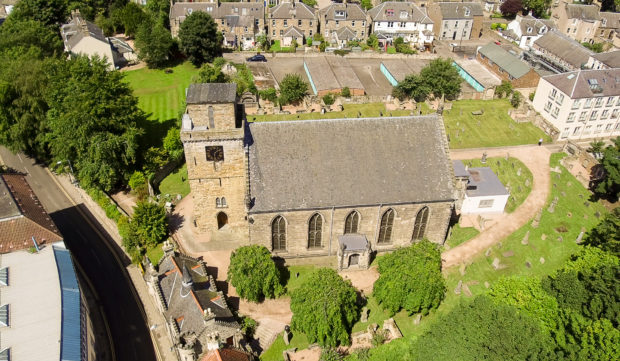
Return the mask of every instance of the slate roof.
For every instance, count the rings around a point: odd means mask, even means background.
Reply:
[[[295,26],[291,26],[293,27],[289,27],[283,34],[283,37],[302,37],[304,36],[302,31],[296,27]]]
[[[170,12],[170,19],[179,19],[181,22],[194,11],[201,11],[209,13],[214,18],[221,19],[228,15],[243,16],[250,16],[253,18],[263,18],[264,6],[261,2],[223,2],[218,5],[217,1],[213,3],[207,2],[177,2],[172,5]]]
[[[368,241],[365,234],[357,234],[347,233],[349,234],[340,235],[338,238],[339,244],[341,248],[344,246],[344,250],[349,251],[357,251],[366,250],[368,246]]]
[[[599,14],[601,21],[600,28],[607,28],[620,29],[620,13],[608,12],[600,12]]]
[[[359,4],[351,3],[335,3],[333,2],[328,6],[319,10],[319,15],[327,20],[366,20],[366,12],[361,8]],[[338,10],[345,10],[345,17],[336,17],[334,13]]]
[[[599,7],[595,5],[566,4],[566,11],[568,19],[574,19],[576,18],[585,21],[592,22],[600,20],[599,13]]]
[[[109,43],[102,30],[102,29],[93,23],[85,20],[78,14],[73,16],[69,22],[61,27],[61,34],[64,42],[68,50],[70,50],[78,44],[83,39],[87,37],[91,37],[105,43]]]
[[[472,2],[439,2],[440,11],[443,19],[471,19],[475,16],[483,16],[483,11],[482,7],[480,3]],[[469,16],[465,16],[465,14],[467,7],[470,11]]]
[[[413,22],[425,24],[432,24],[433,22],[427,15],[425,9],[422,9],[410,2],[386,1],[368,11],[368,13],[371,17],[373,21],[388,21],[409,22]],[[393,15],[388,15],[387,12],[388,8],[394,10]],[[407,17],[401,17],[401,12],[407,12]]]
[[[465,168],[465,166],[461,160],[453,160],[453,165],[454,173],[455,177],[469,177],[469,173]]]
[[[516,79],[520,78],[529,72],[531,68],[526,62],[508,52],[498,45],[492,42],[478,49],[478,52],[486,57],[505,71],[511,76]]]
[[[620,68],[620,50],[615,50],[617,51],[613,51],[607,52],[594,54],[592,57],[601,62],[610,68]]]
[[[6,253],[33,247],[32,236],[39,245],[62,241],[62,236],[54,223],[42,206],[23,175],[13,174],[5,174],[0,177],[0,213],[0,253]]]
[[[620,67],[613,69],[591,70],[582,70],[559,74],[550,75],[543,78],[568,96],[573,99],[598,97],[599,96],[615,96],[620,95]],[[598,86],[593,86],[595,81]]]
[[[343,26],[345,27],[341,27],[335,31],[336,37],[340,40],[352,40],[356,38],[355,33],[352,29],[347,26]]]
[[[447,145],[441,116],[434,114],[424,116],[306,120],[250,123],[246,132],[246,143],[249,147],[251,208],[250,213],[384,204],[400,204],[452,200],[452,170],[446,153]]]
[[[469,178],[466,191],[466,195],[469,197],[490,196],[503,195],[508,195],[509,193],[490,167],[480,167],[478,168],[468,168]]]
[[[188,256],[180,254],[173,255],[169,254],[159,263],[158,276],[158,284],[166,309],[165,313],[166,319],[174,319],[181,335],[185,335],[194,333],[198,335],[207,327],[204,321],[204,312],[210,309],[215,316],[215,320],[227,323],[233,331],[239,327],[226,303],[223,294],[217,292],[216,285],[212,282],[213,278],[208,275],[204,263]],[[182,270],[186,266],[189,270],[193,284],[190,288],[183,285],[182,278]]]
[[[236,84],[232,83],[203,83],[199,84],[190,84],[186,96],[186,104],[207,104],[228,103],[235,102],[236,98]]]
[[[587,64],[591,55],[595,54],[576,41],[554,30],[551,30],[534,42],[535,45],[541,48],[575,67],[580,68],[583,64]]]
[[[539,34],[542,28],[546,28],[547,30],[555,28],[555,23],[551,20],[543,19],[539,19],[529,15],[526,16],[522,17],[519,23],[522,35],[525,36],[535,34]],[[532,32],[527,32],[528,28],[531,28]]]
[[[316,10],[300,1],[293,2],[295,3],[287,2],[282,2],[274,7],[269,9],[270,17],[276,19],[314,19]]]

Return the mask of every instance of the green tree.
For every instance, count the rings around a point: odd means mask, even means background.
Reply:
[[[600,53],[603,52],[603,43],[596,43],[592,44],[588,42],[583,42],[582,45],[587,48],[591,50],[596,53]]]
[[[293,329],[305,333],[310,343],[317,342],[324,347],[334,347],[340,344],[348,345],[350,343],[349,336],[353,325],[359,317],[359,308],[356,291],[349,281],[344,281],[334,269],[321,268],[310,275],[306,281],[296,290],[292,292],[290,309],[293,313],[291,324]]]
[[[161,26],[168,27],[170,7],[170,1],[166,0],[148,0],[146,6],[147,10],[157,21]]]
[[[611,213],[607,214],[601,222],[587,233],[584,240],[585,240],[584,244],[596,247],[620,257],[620,208],[615,208]]]
[[[513,88],[512,84],[508,81],[504,80],[503,79],[500,85],[496,87],[495,92],[495,96],[496,94],[498,98],[502,98],[507,97],[513,92]]]
[[[432,61],[420,71],[420,76],[428,87],[435,98],[440,98],[445,95],[446,99],[456,99],[461,91],[461,82],[462,80],[456,69],[452,64],[453,60],[449,59],[438,58]]]
[[[557,347],[562,360],[576,361],[581,360],[604,361],[616,359],[620,351],[620,332],[608,319],[593,320],[585,318],[575,312],[563,312],[562,324],[565,329],[565,338],[557,340]]]
[[[64,22],[68,14],[66,0],[21,0],[16,3],[14,8],[9,17],[12,20],[19,20],[23,21],[28,20],[33,20],[38,21],[46,25],[56,25]]]
[[[410,45],[404,42],[404,40],[402,37],[398,37],[394,40],[393,44],[395,48],[398,53],[409,54],[415,54],[416,52],[415,50],[411,49]]]
[[[135,232],[142,246],[153,247],[165,240],[165,238],[168,234],[168,221],[166,217],[166,212],[163,206],[147,201],[140,201],[134,208],[133,220],[130,222],[135,223]]]
[[[349,88],[350,87],[343,87],[341,90],[341,96],[347,98],[349,98],[351,96],[351,92]]]
[[[522,101],[522,94],[517,91],[514,91],[510,100],[511,105],[515,108],[518,108]]]
[[[502,15],[507,16],[514,16],[518,13],[523,10],[523,4],[522,0],[506,0],[501,4],[500,9]]]
[[[145,121],[145,115],[138,107],[138,103],[127,83],[123,81],[123,74],[115,71],[110,72],[107,63],[97,58],[91,59],[79,55],[68,61],[58,60],[48,71],[50,82],[45,96],[49,109],[47,113],[47,124],[48,130],[45,135],[47,146],[54,161],[71,160],[79,178],[86,186],[95,185],[107,190],[127,179],[132,172],[136,160],[138,145],[138,137],[144,132],[136,126]]]
[[[256,45],[258,48],[266,51],[270,49],[271,43],[271,42],[267,36],[266,34],[259,34],[256,38]]]
[[[315,0],[302,0],[303,3],[311,7],[313,7],[317,5],[317,1]]]
[[[63,43],[58,31],[51,26],[46,26],[41,22],[34,20],[17,20],[11,16],[4,22],[0,28],[0,50],[5,51],[15,48],[22,48],[21,52],[26,52],[31,46],[41,51],[41,56],[48,57],[57,56],[63,53]]]
[[[277,98],[278,98],[276,89],[272,87],[259,91],[259,94],[260,98],[267,100],[275,104],[277,102]]]
[[[600,140],[596,140],[589,143],[590,147],[586,150],[590,153],[594,154],[598,153],[602,153],[605,147],[605,142],[604,142]]]
[[[335,100],[333,94],[329,93],[322,97],[322,99],[325,105],[329,106],[333,104]]]
[[[171,34],[161,23],[149,19],[140,24],[135,35],[135,45],[139,59],[145,61],[149,68],[157,68],[165,66],[168,62],[173,44],[173,40]]]
[[[548,18],[548,12],[551,4],[551,0],[523,0],[523,7],[528,10],[532,10],[535,16],[541,18]]]
[[[442,315],[436,323],[413,343],[409,355],[404,355],[402,359],[432,361],[455,360],[468,361],[483,360],[506,361],[539,360],[553,360],[551,350],[553,343],[549,336],[541,333],[538,323],[530,317],[517,311],[514,307],[494,303],[485,296],[479,296],[469,303],[461,303],[446,315]]]
[[[603,158],[599,161],[605,173],[604,177],[598,183],[594,188],[595,192],[598,196],[612,200],[617,200],[620,196],[620,137],[613,140],[614,144],[606,148],[603,153]]]
[[[364,10],[369,10],[373,7],[372,0],[361,0],[361,5]]]
[[[163,141],[163,147],[166,152],[171,160],[179,160],[184,156],[184,152],[183,145],[180,138],[180,130],[177,126],[169,129]]]
[[[421,102],[425,101],[431,92],[431,87],[427,83],[421,76],[414,74],[409,74],[400,82],[396,85],[393,89],[392,95],[402,100],[409,98],[413,99],[417,102]]]
[[[249,301],[258,302],[265,298],[272,298],[280,296],[284,293],[284,288],[281,283],[281,275],[279,270],[272,258],[269,250],[265,246],[252,245],[238,248],[231,253],[227,279],[236,290],[240,297]]]
[[[143,11],[141,6],[133,2],[128,2],[125,6],[122,11],[122,20],[126,36],[134,36],[142,24],[149,21],[148,15]]]
[[[373,294],[382,307],[387,310],[392,316],[401,309],[405,309],[410,314],[420,312],[426,314],[431,310],[437,308],[444,297],[446,287],[441,271],[441,254],[436,245],[426,240],[424,240],[409,247],[400,249],[379,259],[378,264],[379,277],[374,285]]]
[[[379,44],[377,36],[374,33],[370,35],[367,40],[367,45],[371,48],[376,50],[378,48]],[[369,1],[371,0],[367,0],[365,1]]]
[[[280,84],[280,104],[284,105],[299,102],[307,95],[308,91],[308,84],[302,80],[301,76],[297,74],[286,74]]]
[[[189,15],[181,25],[179,32],[179,37],[182,51],[190,60],[194,65],[199,66],[204,63],[212,61],[216,57],[220,56],[222,52],[222,44],[223,38],[221,32],[217,31],[217,26],[209,14],[205,12],[196,11]]]
[[[246,64],[234,64],[233,64],[237,71],[232,77],[231,82],[236,83],[237,87],[237,94],[241,96],[244,92],[249,91],[254,94],[258,93],[254,80],[253,75],[251,71]]]
[[[620,0],[602,0],[601,3],[601,11],[608,12],[618,12],[620,9]]]
[[[193,81],[196,83],[226,83],[230,81],[229,77],[224,73],[222,71],[222,67],[213,65],[208,63],[204,63],[199,70],[197,78]]]

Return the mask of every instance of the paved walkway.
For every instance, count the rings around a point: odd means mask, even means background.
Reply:
[[[529,168],[533,175],[533,184],[531,192],[524,202],[513,213],[500,215],[495,224],[472,239],[443,253],[442,257],[444,269],[468,262],[494,244],[505,238],[530,221],[541,208],[546,204],[550,191],[550,177],[549,160],[552,151],[557,151],[557,146],[541,147],[534,145],[530,146],[503,147],[499,148],[452,150],[450,154],[453,160],[460,160],[480,158],[485,151],[489,157],[504,156],[508,153],[521,161]]]

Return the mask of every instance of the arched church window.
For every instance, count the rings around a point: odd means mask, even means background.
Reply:
[[[221,206],[223,207],[227,207],[227,204],[226,199],[227,198],[223,197],[221,199]]]
[[[344,234],[353,233],[357,233],[358,231],[359,219],[360,217],[358,212],[356,211],[352,211],[352,212],[348,214],[345,220],[345,225]]]
[[[423,207],[417,214],[414,225],[413,235],[412,236],[412,240],[416,241],[424,238],[428,220],[429,211],[428,207]]]
[[[218,208],[222,206],[221,200],[218,196],[216,199],[216,207],[218,207]]]
[[[286,222],[283,216],[277,216],[272,222],[272,247],[274,251],[279,250],[286,250]]]
[[[380,226],[379,236],[377,242],[380,243],[391,243],[392,227],[393,229],[394,212],[391,208],[384,213],[381,219]]]
[[[316,213],[310,219],[308,227],[308,248],[321,248],[322,224],[322,218],[320,214]]]

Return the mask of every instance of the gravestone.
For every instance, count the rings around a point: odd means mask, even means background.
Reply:
[[[367,307],[366,306],[362,308],[361,317],[360,321],[363,323],[364,323],[368,321],[368,315],[369,311]]]
[[[541,236],[541,240],[543,240],[543,241],[547,239],[547,235],[543,233]]]
[[[590,203],[589,201],[585,201],[584,204],[585,207],[589,207]]]
[[[501,255],[506,258],[514,256],[514,251],[510,250],[505,252]]]
[[[566,193],[563,191],[562,190],[561,195],[562,197],[566,197]]]
[[[524,184],[525,184],[526,187],[529,187],[530,185],[530,180],[528,179],[526,179]]]
[[[507,151],[505,158],[505,160],[508,160],[510,156],[508,152]]]
[[[414,317],[413,323],[416,325],[419,325],[421,321],[422,315],[423,314],[419,313]]]
[[[560,199],[556,196],[551,203],[548,209],[549,214],[550,213],[554,213],[555,209],[559,200]]]
[[[289,325],[286,325],[284,329],[283,338],[285,345],[289,345],[290,341],[291,333],[290,334],[290,329]]]
[[[532,227],[534,228],[538,228],[542,215],[542,207],[537,213],[532,223]]]
[[[460,267],[459,265],[459,271],[462,276],[465,275],[466,271],[466,265],[464,263],[461,263]]]
[[[517,176],[521,176],[522,169],[519,167],[517,170]]]
[[[527,268],[531,268],[532,265],[531,264],[528,260],[527,262],[526,260],[525,265]]]
[[[521,242],[522,245],[528,245],[529,243],[529,237],[530,231],[528,230],[523,238]]]
[[[466,285],[463,285],[463,293],[468,297],[472,297],[472,294],[468,286],[468,285],[464,284]]]
[[[455,286],[454,292],[456,295],[460,295],[461,293],[462,288],[463,284],[462,280],[458,280],[460,281],[458,282],[456,288]]]
[[[578,244],[580,244],[582,241],[584,234],[584,233],[585,232],[581,231],[578,236],[575,242]]]
[[[487,257],[489,257],[491,253],[492,249],[491,251],[491,248],[490,248],[486,250],[485,255]]]
[[[500,262],[499,258],[494,258],[492,265],[495,270],[497,270],[501,268],[503,268],[501,264],[500,263]]]
[[[490,285],[488,281],[485,281],[484,284],[485,288],[489,288],[490,286]]]
[[[484,164],[486,164],[487,158],[487,154],[485,151],[482,155],[481,159],[481,163]]]
[[[546,263],[545,262],[545,258],[544,257],[540,257],[539,262],[542,264]]]
[[[598,211],[596,211],[594,215],[597,219],[600,219],[601,215],[602,214]]]

